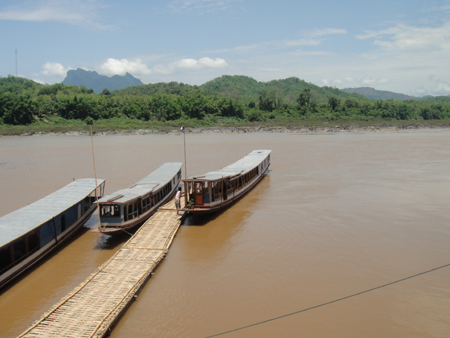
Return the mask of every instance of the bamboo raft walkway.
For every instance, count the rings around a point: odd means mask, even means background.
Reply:
[[[18,337],[103,337],[108,334],[111,328],[126,309],[137,296],[154,270],[167,253],[180,225],[185,213],[181,212],[182,216],[177,215],[175,208],[174,199],[172,199],[145,222],[132,238],[125,243],[121,249],[83,282]],[[182,198],[182,208],[184,202]]]

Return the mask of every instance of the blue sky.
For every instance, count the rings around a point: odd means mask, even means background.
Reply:
[[[0,76],[15,75],[15,50],[18,50],[18,75],[43,83],[61,82],[69,69],[81,68],[109,76],[128,72],[146,83],[174,81],[199,85],[222,75],[247,75],[259,81],[296,77],[320,86],[326,85],[339,88],[367,86],[417,96],[450,94],[450,0],[383,0],[373,1],[349,0],[333,1],[317,0],[313,1],[223,0],[124,1],[108,0],[2,0],[0,4]]]

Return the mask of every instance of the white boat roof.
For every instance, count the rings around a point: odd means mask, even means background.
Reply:
[[[163,187],[165,184],[169,183],[182,167],[183,163],[175,162],[168,162],[170,163],[165,163],[146,177],[141,180],[129,188],[119,190],[111,194],[105,196],[100,199],[98,203],[125,203],[145,195],[154,190],[156,191]]]
[[[0,218],[0,247],[20,237],[26,233],[49,221],[82,200],[95,190],[95,179],[77,179],[64,187],[37,201]],[[97,179],[97,185],[99,186],[105,181],[102,179]]]
[[[209,172],[203,175],[199,175],[188,178],[188,180],[196,179],[203,180],[209,180],[213,181],[219,179],[246,173],[254,168],[264,160],[271,152],[271,150],[254,150],[243,158],[232,164],[219,170],[215,171]]]

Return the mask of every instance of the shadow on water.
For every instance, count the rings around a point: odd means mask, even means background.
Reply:
[[[131,238],[138,229],[139,228],[133,229],[135,230],[125,232],[125,231],[121,233],[113,235],[107,235],[103,234],[98,238],[96,246],[95,245],[94,250],[112,250],[116,249],[119,245],[124,243]],[[88,220],[84,226],[85,227],[91,230],[98,228],[99,224],[98,218],[98,214],[93,214],[89,220]]]
[[[101,235],[98,239],[96,246],[95,245],[94,250],[112,250],[116,249],[119,245],[123,244],[131,238],[130,234],[124,232],[119,234],[113,235]]]
[[[219,211],[213,213],[202,215],[188,214],[186,218],[184,220],[182,224],[182,226],[203,226],[210,222],[214,221],[216,219],[221,215],[228,209],[232,206],[231,205]],[[235,201],[232,205],[236,203]]]
[[[244,196],[225,209],[214,213],[203,215],[189,215],[183,223],[183,240],[177,243],[178,249],[182,251],[185,259],[198,262],[203,261],[220,261],[236,243],[234,238],[242,238],[237,234],[245,230],[247,221],[254,213],[258,213],[261,209],[261,203],[270,188],[270,180],[269,176],[265,176],[255,187]]]

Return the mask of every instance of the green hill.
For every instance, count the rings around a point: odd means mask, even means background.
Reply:
[[[285,103],[291,103],[296,101],[300,92],[307,88],[313,92],[318,102],[326,102],[331,97],[336,96],[344,99],[351,98],[356,98],[362,100],[367,100],[361,95],[343,92],[336,88],[326,87],[320,87],[295,77],[279,80],[274,80],[267,82],[259,82],[250,77],[236,75],[232,76],[228,74],[205,83],[200,87],[215,92],[222,96],[238,97],[250,99],[256,101],[258,100],[262,92],[273,92],[282,98]]]
[[[184,95],[200,93],[207,95],[214,95],[225,98],[238,99],[244,103],[257,102],[263,93],[276,97],[287,104],[292,103],[296,101],[301,91],[307,88],[311,90],[312,94],[317,101],[321,103],[328,102],[329,97],[337,97],[344,100],[350,98],[366,101],[367,98],[358,94],[344,92],[336,88],[328,87],[320,87],[297,78],[293,77],[281,80],[274,80],[267,82],[260,82],[248,76],[230,75],[225,75],[207,82],[200,86],[194,86],[177,82],[150,84],[115,91],[114,94],[119,96],[128,95]]]

